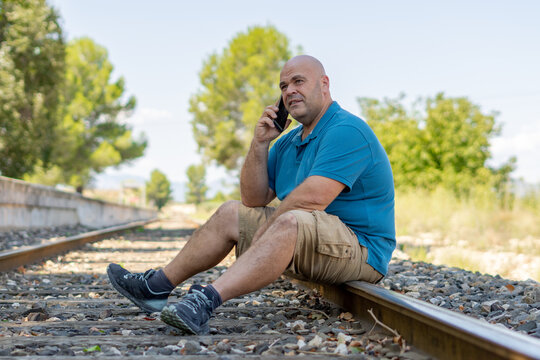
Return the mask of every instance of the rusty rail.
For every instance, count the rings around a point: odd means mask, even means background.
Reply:
[[[372,318],[367,311],[371,308],[378,319],[386,325],[396,330],[412,345],[440,359],[477,359],[540,359],[540,340],[514,331],[460,314],[365,282],[355,281],[339,286],[324,285],[308,282],[298,281],[302,285],[317,289],[327,299],[367,320]]]
[[[25,247],[19,249],[0,252],[0,271],[6,271],[24,265],[30,264],[49,257],[80,247],[89,242],[93,242],[114,234],[142,226],[149,223],[158,220],[156,219],[137,221],[117,226],[110,227],[103,229],[84,233],[47,243]]]

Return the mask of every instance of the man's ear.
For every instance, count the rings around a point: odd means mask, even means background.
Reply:
[[[321,78],[321,85],[329,91],[329,79],[327,75],[323,75]]]

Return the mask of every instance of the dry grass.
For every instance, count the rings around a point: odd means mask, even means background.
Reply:
[[[531,199],[515,199],[511,208],[502,207],[496,197],[488,193],[480,192],[466,199],[459,199],[449,191],[441,189],[431,193],[421,191],[396,194],[396,227],[398,236],[406,235],[416,237],[428,233],[433,240],[432,244],[437,246],[458,244],[477,250],[497,250],[540,255],[540,207],[531,206]]]
[[[486,273],[495,274],[520,280],[530,278],[540,280],[540,199],[537,195],[514,199],[511,206],[502,206],[497,198],[489,193],[477,191],[473,196],[465,199],[459,199],[450,192],[443,189],[430,193],[422,191],[396,194],[396,224],[398,239],[398,246],[414,260],[431,262]]]

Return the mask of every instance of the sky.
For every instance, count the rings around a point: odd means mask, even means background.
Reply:
[[[200,162],[190,123],[192,117],[188,110],[189,97],[202,88],[198,76],[204,62],[211,53],[220,53],[236,35],[254,25],[272,25],[288,37],[293,48],[302,47],[303,52],[317,57],[324,65],[329,78],[332,97],[347,111],[360,115],[357,97],[396,97],[402,92],[411,100],[443,92],[449,96],[466,96],[486,113],[498,111],[497,122],[503,126],[502,134],[492,141],[490,165],[499,165],[512,156],[518,157],[517,169],[512,175],[531,183],[540,183],[540,21],[540,2],[536,1],[353,1],[228,1],[48,0],[59,11],[67,40],[87,36],[108,49],[110,60],[115,67],[113,78],[124,76],[128,94],[137,97],[137,109],[129,121],[137,135],[143,131],[150,142],[145,155],[131,164],[108,170],[97,178],[96,187],[112,187],[111,179],[129,176],[148,179],[151,171],[156,168],[165,173],[173,183],[186,183],[186,167]],[[210,168],[207,175],[208,183],[215,184],[227,176],[220,169]]]

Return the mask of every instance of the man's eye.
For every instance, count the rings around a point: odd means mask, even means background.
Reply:
[[[296,84],[300,84],[303,83],[303,80],[299,80],[301,79],[295,81]]]

